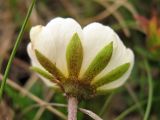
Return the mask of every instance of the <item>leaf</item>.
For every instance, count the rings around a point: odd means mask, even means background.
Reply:
[[[59,69],[47,58],[41,53],[37,50],[35,50],[35,53],[37,58],[39,62],[49,73],[53,75],[56,79],[61,81],[65,79],[64,75],[63,75]]]
[[[108,44],[96,55],[96,56],[91,63],[87,69],[82,79],[82,80],[89,81],[90,81],[97,75],[106,67],[109,62],[112,55],[113,49],[113,42],[112,42]]]
[[[69,73],[69,77],[78,78],[78,77],[80,70],[83,58],[83,51],[81,42],[79,37],[77,33],[75,33],[71,39],[67,47],[66,53],[67,65]]]
[[[123,64],[117,67],[108,73],[103,77],[99,79],[96,79],[91,82],[91,84],[97,87],[101,86],[108,83],[118,79],[119,78],[124,75],[127,70],[129,69],[130,63],[127,63]]]

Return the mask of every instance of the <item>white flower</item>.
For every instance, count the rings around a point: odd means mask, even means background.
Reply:
[[[31,59],[32,65],[41,69],[54,76],[56,80],[59,75],[55,75],[54,70],[51,74],[51,71],[46,69],[45,66],[46,63],[43,64],[39,57],[35,53],[36,49],[40,55],[44,55],[52,63],[56,70],[58,69],[58,74],[66,80],[58,80],[64,84],[62,86],[68,81],[78,81],[77,84],[86,83],[90,86],[97,90],[95,92],[103,92],[114,89],[123,85],[128,78],[130,74],[133,67],[134,61],[134,55],[131,49],[126,48],[118,36],[110,27],[103,25],[99,23],[92,23],[86,26],[82,29],[80,25],[72,18],[55,18],[49,22],[46,26],[36,26],[31,29],[30,34],[31,41],[28,45],[27,49],[29,55]],[[40,75],[44,81],[48,86],[52,86],[56,84]],[[75,84],[71,83],[73,86]]]

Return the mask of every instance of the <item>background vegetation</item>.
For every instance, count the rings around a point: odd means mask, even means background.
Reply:
[[[10,73],[3,96],[3,99],[0,105],[0,120],[61,120],[67,113],[66,108],[47,105],[49,103],[59,103],[66,104],[67,102],[65,98],[62,94],[56,93],[51,89],[46,87],[33,72],[30,71],[30,61],[26,51],[26,47],[29,42],[29,31],[32,25],[42,24],[44,25],[51,19],[58,16],[65,17],[73,17],[83,26],[95,21],[111,26],[119,35],[123,41],[128,47],[132,48],[135,54],[135,65],[131,76],[125,85],[117,90],[106,95],[97,97],[93,99],[81,102],[79,106],[91,110],[100,116],[105,120],[140,120],[145,119],[145,114],[149,115],[148,120],[160,120],[160,52],[160,20],[159,16],[160,12],[160,1],[152,0],[78,0],[37,0],[35,7],[33,10],[25,31],[24,35],[13,62]],[[0,0],[0,66],[1,70],[0,77],[0,81],[2,80],[6,65],[18,34],[20,30],[28,9],[31,0]],[[91,120],[88,116],[78,112],[78,120]]]

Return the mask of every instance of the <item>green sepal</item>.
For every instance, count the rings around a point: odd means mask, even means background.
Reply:
[[[58,80],[62,81],[66,79],[65,78],[63,74],[61,72],[50,60],[37,50],[35,50],[35,53],[38,60],[41,65],[51,74]]]
[[[71,39],[67,47],[66,54],[67,65],[69,74],[69,77],[78,78],[78,77],[80,70],[83,58],[83,50],[82,46],[81,41],[77,33],[75,33]]]
[[[101,88],[102,87],[100,87],[96,89],[96,95],[105,95],[111,93],[115,92],[113,93],[115,93],[121,89],[119,88],[115,88],[106,90]]]
[[[31,70],[39,74],[45,78],[50,80],[54,80],[55,79],[51,74],[46,71],[41,69],[41,68],[33,66],[34,67],[30,67]]]
[[[97,87],[101,86],[108,83],[112,82],[116,80],[125,74],[128,69],[129,69],[130,63],[125,63],[117,67],[105,75],[103,75],[105,76],[99,79],[96,79],[91,82],[91,85],[93,85]]]
[[[60,84],[56,84],[59,82],[55,79],[55,77],[51,75],[51,74],[44,70],[38,67],[32,66],[34,67],[30,67],[31,70],[37,73],[43,77],[51,81],[51,82],[55,83],[55,85],[51,87],[57,92],[62,92],[62,90],[59,85]]]
[[[87,69],[82,79],[82,80],[89,81],[89,82],[96,76],[106,67],[109,62],[112,55],[113,49],[113,42],[112,42],[108,44],[96,55],[96,56],[91,63]]]

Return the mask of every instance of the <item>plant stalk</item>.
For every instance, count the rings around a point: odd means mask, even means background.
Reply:
[[[73,97],[69,97],[68,100],[68,120],[77,120],[77,114],[78,102],[77,98]]]

